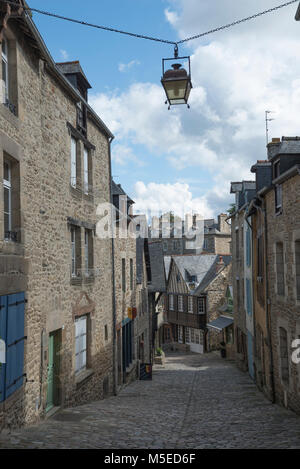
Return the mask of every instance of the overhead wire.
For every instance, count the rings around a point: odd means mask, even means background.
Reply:
[[[178,41],[174,41],[141,34],[126,31],[106,26],[91,23],[64,16],[58,14],[43,10],[27,6],[22,6],[24,11],[33,12],[43,15],[90,27],[126,35],[133,37],[162,43],[171,44],[175,46],[192,41],[223,30],[228,29],[237,25],[257,18],[288,6],[297,2],[299,0],[290,0],[290,1],[255,14],[233,22],[207,31]],[[15,2],[17,1],[7,0],[0,0],[0,2],[15,6],[20,5]]]

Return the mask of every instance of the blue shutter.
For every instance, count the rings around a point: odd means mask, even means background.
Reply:
[[[0,337],[6,344],[7,334],[7,296],[0,296]],[[0,364],[0,402],[2,402],[5,398],[5,382],[6,364]]]
[[[22,386],[24,376],[23,372],[24,360],[24,328],[25,306],[25,296],[24,291],[20,293],[11,295],[8,296],[7,319],[7,352],[5,398],[9,397],[13,393]]]

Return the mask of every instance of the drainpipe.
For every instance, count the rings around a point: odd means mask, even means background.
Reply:
[[[115,267],[114,256],[115,252],[114,243],[114,227],[112,223],[111,243],[112,261],[111,259],[112,271],[112,304],[113,326],[113,391],[114,395],[117,395],[117,368],[116,364],[117,352],[116,347],[117,349],[116,330],[116,310],[115,287]],[[113,202],[112,189],[112,180],[111,157],[111,144],[114,137],[108,138],[109,146],[109,180],[110,200],[110,204],[114,203]]]
[[[269,308],[269,287],[268,272],[269,268],[268,257],[268,246],[267,215],[264,200],[262,197],[257,194],[257,198],[263,203],[264,209],[260,207],[253,203],[253,206],[261,212],[264,218],[265,243],[265,269],[266,285],[265,289],[266,303],[266,321],[268,338],[269,346],[269,358],[270,362],[269,371],[271,382],[272,403],[275,403],[276,399],[274,379],[273,364],[273,356],[272,339],[271,330],[272,332],[271,321],[271,316]]]

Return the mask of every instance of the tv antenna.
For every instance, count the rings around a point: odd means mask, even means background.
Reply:
[[[273,118],[269,118],[269,114],[274,112],[275,111],[271,111],[267,110],[266,112],[265,110],[265,114],[266,130],[266,145],[268,145],[269,141],[269,127],[268,123],[271,121],[276,120]]]

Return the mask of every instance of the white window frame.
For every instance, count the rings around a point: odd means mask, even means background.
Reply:
[[[87,369],[87,326],[88,316],[81,316],[75,320],[75,374],[78,374],[83,371]],[[79,361],[78,359],[79,356]]]
[[[89,152],[88,148],[84,146],[84,169],[84,192],[87,196],[89,193]]]
[[[194,313],[193,304],[193,298],[192,296],[188,296],[188,312],[190,313]]]
[[[178,310],[179,312],[183,312],[184,308],[182,307],[184,306],[183,303],[183,297],[182,295],[178,295]]]
[[[75,188],[76,188],[77,184],[77,141],[72,135],[71,140],[71,186]]]
[[[89,233],[87,229],[85,229],[85,276],[89,276],[89,240]]]
[[[5,64],[5,68],[6,72],[5,77],[2,76],[3,95],[2,98],[4,103],[6,103],[9,98],[9,78],[8,65],[9,67],[8,58],[8,42],[6,38],[2,38],[2,63],[4,62]],[[4,47],[3,45],[5,45],[6,52],[4,52]],[[3,64],[2,66],[2,72],[3,70]]]
[[[9,161],[5,160],[4,159],[3,169],[4,171],[4,165],[8,165],[8,175],[9,179],[4,179],[4,172],[3,175],[3,186],[4,190],[8,190],[9,197],[8,198],[9,207],[8,208],[8,212],[4,211],[4,215],[7,214],[8,216],[8,228],[7,232],[12,230],[12,222],[11,203],[11,189],[12,191],[11,184],[11,165]],[[4,238],[7,239],[9,238]]]
[[[171,294],[169,296],[169,310],[174,311],[174,296],[175,295]]]
[[[198,303],[197,308],[198,314],[205,314],[205,298],[203,297],[199,297],[198,299]]]
[[[74,226],[72,226],[71,229],[71,273],[72,277],[76,277],[76,230]]]

